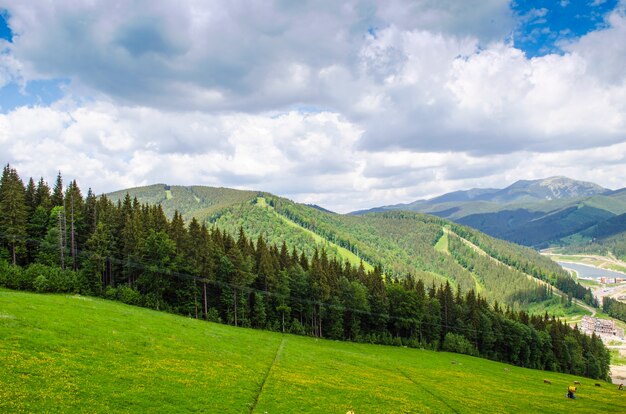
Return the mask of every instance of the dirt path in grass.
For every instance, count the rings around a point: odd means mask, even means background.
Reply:
[[[278,347],[274,358],[271,365],[269,367],[263,380],[261,384],[258,392],[250,408],[249,413],[253,413],[258,403],[260,397],[264,389],[266,383],[274,366],[279,358],[282,352],[284,345],[285,340],[283,336]]]

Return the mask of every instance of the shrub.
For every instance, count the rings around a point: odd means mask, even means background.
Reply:
[[[209,321],[218,323],[222,323],[222,320],[217,309],[215,308],[208,308],[206,317],[207,321]]]
[[[289,332],[293,334],[300,335],[305,335],[306,333],[304,326],[302,325],[298,319],[294,318],[291,323],[289,328]]]
[[[35,291],[39,293],[44,293],[48,291],[49,286],[47,278],[43,275],[38,275],[35,279],[33,284],[34,286]]]
[[[80,293],[80,285],[77,273],[71,270],[62,270],[58,268],[36,263],[37,264],[31,264],[24,272],[24,279],[31,287],[21,287],[21,289],[33,290],[42,289],[46,292],[67,293]],[[41,279],[37,288],[34,283],[39,276],[43,276],[46,280],[46,286],[42,285]]]
[[[104,296],[106,299],[113,300],[117,300],[117,289],[113,287],[109,286],[106,289],[105,293],[104,291]]]
[[[1,265],[0,266],[0,285],[11,289],[26,290],[33,290],[33,284],[34,278],[30,278],[23,270],[21,267],[6,263],[0,260]]]
[[[142,300],[141,294],[136,290],[125,285],[117,287],[117,299],[124,303],[131,305],[140,305]]]
[[[446,335],[443,342],[442,349],[445,351],[458,353],[470,355],[478,355],[476,348],[463,336],[449,332]]]

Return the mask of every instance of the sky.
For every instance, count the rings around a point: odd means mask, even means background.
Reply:
[[[16,167],[24,180],[31,176],[53,182],[58,172],[99,193],[155,183],[219,186],[267,191],[301,202],[317,204],[338,212],[413,201],[460,189],[506,186],[517,180],[560,175],[596,183],[612,189],[626,187],[626,0],[469,0],[237,1],[170,0],[104,1],[57,0],[53,2],[0,0],[0,162]]]

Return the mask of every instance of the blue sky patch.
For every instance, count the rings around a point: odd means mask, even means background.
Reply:
[[[0,113],[6,113],[20,106],[29,106],[38,105],[47,106],[61,99],[64,95],[63,87],[70,82],[67,80],[58,79],[54,80],[37,80],[28,82],[24,91],[20,90],[20,86],[14,82],[8,84],[0,89]]]
[[[12,42],[13,38],[13,34],[8,24],[9,16],[8,12],[5,10],[0,10],[0,39],[4,39],[10,42]]]
[[[579,37],[605,26],[605,16],[616,7],[618,0],[522,0],[512,2],[511,7],[518,18],[519,26],[514,36],[514,46],[526,52],[527,56],[531,57],[540,56],[552,53],[562,53],[560,44]]]

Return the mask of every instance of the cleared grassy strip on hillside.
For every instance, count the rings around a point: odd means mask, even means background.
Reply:
[[[528,304],[527,312],[530,314],[543,315],[547,312],[550,315],[563,319],[569,323],[573,323],[582,320],[582,317],[586,315],[592,315],[591,311],[585,308],[583,308],[574,303],[568,307],[563,303],[563,297],[556,295],[551,299],[537,303],[532,303]]]
[[[448,232],[444,230],[444,231],[442,235],[435,245],[434,248],[439,252],[449,254],[449,250],[448,246],[449,246]]]
[[[622,412],[626,402],[626,393],[617,391],[616,386],[602,382],[602,387],[594,387],[595,380],[510,366],[482,359],[449,353],[321,340],[219,325],[101,300],[77,296],[43,295],[0,290],[0,411],[53,412],[151,412],[280,413],[303,412],[344,413],[352,409],[357,413],[424,412],[442,413],[561,412],[572,410],[583,413]],[[565,388],[575,380],[581,381],[577,401],[564,398]],[[553,384],[544,384],[542,379],[549,379]]]
[[[176,210],[180,212],[188,223],[194,217],[202,222],[212,215],[225,208],[254,199],[258,193],[251,191],[246,191],[217,187],[192,186],[188,187],[172,185],[158,184],[152,186],[132,188],[107,194],[114,201],[123,200],[127,192],[132,199],[136,197],[140,203],[157,204],[161,205],[166,215],[171,218]]]
[[[325,245],[336,251],[340,257],[346,260],[354,266],[359,266],[362,261],[365,271],[372,271],[373,267],[371,264],[363,260],[355,254],[348,250],[320,236],[314,232],[301,226],[301,225],[278,213],[274,208],[267,204],[265,198],[259,197],[256,202],[256,205],[262,208],[267,208],[276,214],[283,222],[289,226],[297,229],[309,235],[318,244],[323,246]]]

